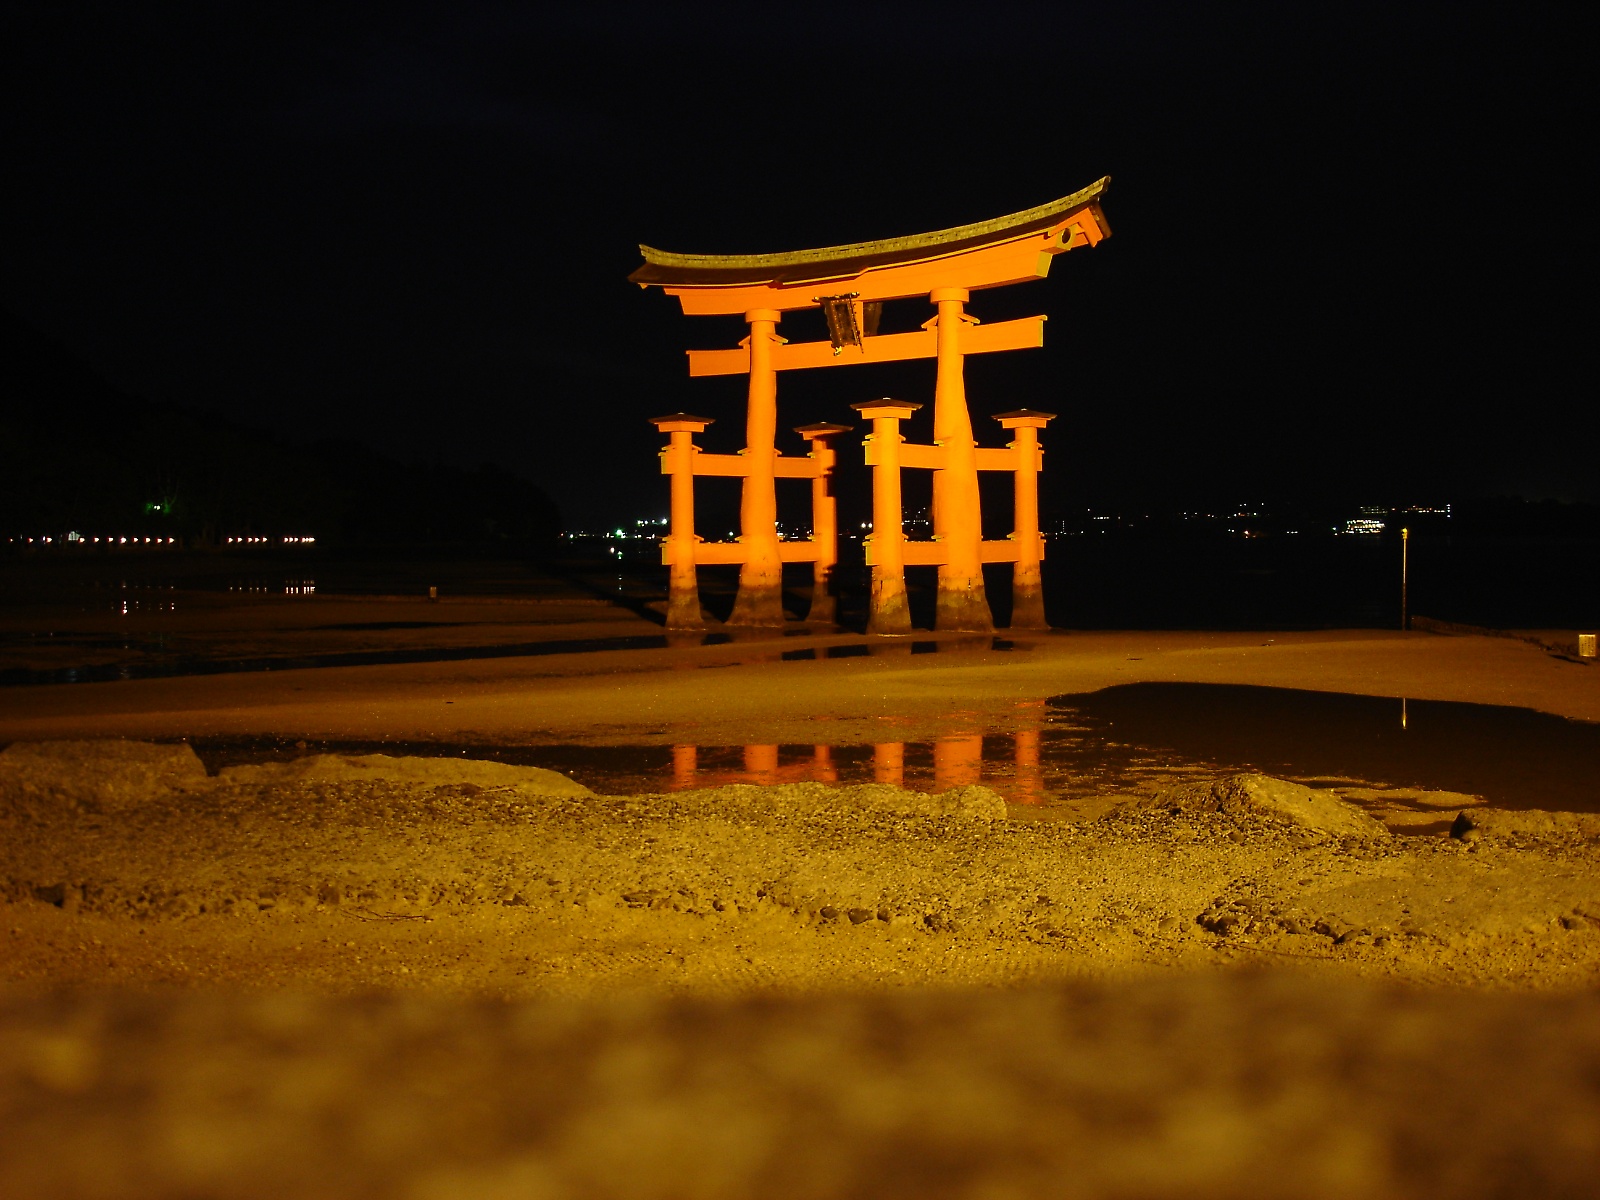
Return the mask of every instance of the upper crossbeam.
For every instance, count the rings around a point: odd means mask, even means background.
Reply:
[[[836,352],[830,342],[782,343],[772,347],[772,365],[778,371],[931,358],[937,355],[937,336],[934,328],[911,332],[864,337],[859,346],[845,345]],[[971,325],[963,332],[962,345],[963,353],[974,354],[1043,347],[1045,315],[994,323]],[[750,361],[748,344],[729,350],[688,350],[690,376],[694,377],[748,373]]]

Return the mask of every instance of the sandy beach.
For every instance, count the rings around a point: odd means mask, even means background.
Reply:
[[[1600,816],[1497,811],[1469,795],[1435,794],[1425,827],[1355,786],[1314,788],[1258,774],[1186,778],[1128,793],[1021,808],[979,781],[932,791],[877,782],[733,784],[606,796],[554,771],[473,759],[317,752],[319,741],[496,746],[843,745],[1008,730],[1037,701],[1134,682],[1225,683],[1525,707],[1583,721],[1600,720],[1600,674],[1514,638],[1337,631],[1321,633],[1051,633],[1002,642],[917,634],[922,645],[836,633],[637,649],[217,674],[0,690],[4,1018],[0,1057],[0,1177],[15,1195],[109,1196],[1258,1196],[1584,1195],[1600,1140]],[[482,605],[465,624],[428,629],[450,605],[382,605],[414,640],[528,639],[542,623]],[[544,637],[603,640],[660,633],[642,617],[578,605],[541,614]],[[304,739],[308,750],[209,769],[182,738]],[[329,641],[257,626],[252,653],[329,653]],[[328,601],[316,625],[359,625],[378,605]]]

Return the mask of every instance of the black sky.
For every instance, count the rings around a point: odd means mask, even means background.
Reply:
[[[739,325],[683,317],[665,297],[626,284],[639,241],[692,252],[779,250],[907,233],[987,218],[1040,203],[1112,174],[1110,242],[1060,258],[1045,283],[975,295],[971,310],[987,320],[1048,311],[1047,348],[969,363],[974,419],[1024,404],[1064,414],[1049,432],[1049,506],[1345,496],[1404,502],[1494,491],[1600,500],[1600,480],[1576,406],[1591,397],[1587,92],[1578,6],[1298,4],[522,5],[456,0],[411,6],[47,5],[8,9],[4,30],[6,204],[1,303],[74,350],[123,389],[307,436],[355,436],[403,457],[506,464],[546,484],[576,527],[665,511],[649,415],[684,408],[718,417],[709,445],[732,450],[741,438],[740,383],[686,379],[683,348],[734,344]],[[930,400],[932,365],[785,374],[779,386],[783,425],[849,417],[849,403],[883,393]]]

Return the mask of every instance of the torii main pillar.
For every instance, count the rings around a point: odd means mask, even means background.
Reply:
[[[936,304],[937,367],[934,413],[934,443],[943,450],[943,466],[933,471],[933,526],[935,539],[944,543],[945,560],[937,566],[935,629],[989,632],[994,626],[985,590],[980,549],[982,530],[976,447],[965,390],[962,336],[968,292],[965,288],[934,288],[929,299]]]
[[[728,624],[749,626],[780,626],[785,622],[782,600],[782,565],[777,528],[776,477],[777,379],[772,357],[780,311],[760,307],[746,313],[749,358],[746,445],[747,472],[742,480],[739,541],[744,551],[735,603]]]

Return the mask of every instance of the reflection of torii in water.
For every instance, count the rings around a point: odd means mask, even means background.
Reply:
[[[1003,419],[1019,436],[1008,450],[980,450],[974,441],[963,378],[964,355],[1042,346],[1044,316],[982,326],[963,310],[971,291],[1043,278],[1055,254],[1101,241],[1110,232],[1099,204],[1109,178],[1054,202],[995,220],[909,237],[769,255],[685,255],[640,246],[646,262],[629,277],[642,287],[661,286],[690,315],[743,315],[751,331],[736,350],[689,351],[691,376],[748,373],[747,445],[738,455],[704,455],[691,442],[710,420],[678,414],[655,421],[671,438],[662,467],[673,479],[672,525],[662,551],[671,573],[668,627],[699,627],[696,563],[739,563],[741,581],[730,624],[782,625],[781,570],[783,561],[815,563],[812,621],[833,619],[828,573],[836,559],[831,497],[825,484],[834,458],[828,441],[842,426],[807,426],[811,455],[785,458],[776,452],[776,373],[781,370],[927,358],[937,359],[933,446],[899,446],[898,420],[910,413],[906,406],[867,406],[875,429],[867,454],[881,466],[888,441],[897,486],[900,465],[934,470],[933,543],[905,543],[897,516],[886,522],[877,511],[867,551],[874,573],[872,628],[882,633],[907,631],[903,565],[938,565],[937,628],[985,631],[993,626],[980,569],[985,562],[1015,562],[1013,626],[1043,627],[1036,500],[1037,431],[1051,415],[1022,410]],[[736,545],[705,545],[694,535],[692,478],[699,473],[742,477],[741,535]],[[1017,529],[1006,542],[982,542],[978,470],[1010,469],[1017,477]],[[774,481],[781,476],[815,479],[813,538],[807,542],[779,542]],[[881,302],[926,295],[938,310],[919,333],[877,334]],[[831,335],[827,342],[789,344],[775,332],[784,311],[821,307]]]
[[[1011,804],[1036,805],[1048,800],[1041,763],[1040,740],[1044,704],[1030,701],[1017,706],[1009,737],[992,738],[994,753],[986,757],[982,731],[944,731],[925,743],[913,744],[931,751],[931,771],[921,772],[933,792],[985,782],[986,773]],[[782,747],[773,743],[744,744],[737,765],[703,763],[698,745],[683,742],[672,747],[673,789],[678,790],[721,786],[728,783],[775,784],[808,781],[832,784],[840,783],[841,773],[834,746]],[[854,764],[860,781],[906,787],[906,742],[892,740],[872,742],[869,764]]]

